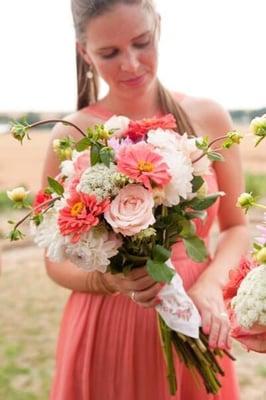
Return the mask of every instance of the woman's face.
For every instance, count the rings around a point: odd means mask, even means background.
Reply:
[[[109,86],[111,92],[121,96],[126,97],[143,93],[156,83],[157,63],[157,47],[158,37],[155,18],[152,14],[139,5],[130,5],[118,4],[111,11],[92,19],[88,25],[86,34],[85,59],[88,63],[92,63],[99,74]]]

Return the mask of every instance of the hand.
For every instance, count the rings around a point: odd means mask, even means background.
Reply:
[[[202,319],[202,328],[204,333],[209,335],[209,345],[211,348],[230,349],[231,345],[230,332],[230,324],[225,307],[221,286],[209,278],[207,274],[199,277],[196,283],[189,289],[188,294],[191,298],[199,311]]]
[[[148,274],[145,266],[140,268],[136,268],[132,270],[126,275],[122,274],[116,274],[106,273],[105,276],[106,282],[116,291],[124,294],[130,297],[133,301],[146,308],[150,307],[154,307],[159,304],[160,304],[160,300],[157,296],[162,287],[162,284],[154,281],[152,277]]]

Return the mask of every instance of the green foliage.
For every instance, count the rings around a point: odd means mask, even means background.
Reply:
[[[57,181],[51,177],[48,177],[49,189],[53,190],[51,191],[53,192],[59,195],[59,196],[63,195],[64,191],[64,187]]]
[[[198,262],[202,262],[206,260],[208,255],[208,254],[204,241],[199,238],[195,236],[190,237],[182,239],[185,246],[187,254],[193,261]]]

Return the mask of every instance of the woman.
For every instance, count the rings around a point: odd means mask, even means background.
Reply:
[[[132,272],[127,276],[84,272],[71,263],[60,265],[46,260],[48,274],[55,282],[73,291],[65,308],[58,345],[56,372],[50,399],[59,400],[163,400],[169,399],[164,363],[159,341],[154,307],[159,301],[157,295],[161,287],[148,276],[144,267]],[[176,116],[179,133],[204,134],[213,139],[231,130],[231,121],[226,112],[215,102],[178,94],[173,96],[164,89],[157,77],[157,49],[159,36],[160,20],[151,0],[71,0],[77,40],[78,94],[78,111],[67,118],[84,129],[113,115],[124,115],[132,119],[142,119],[171,112]],[[207,241],[210,227],[217,213],[221,231],[220,239],[214,258],[207,263],[197,264],[188,259],[181,244],[176,244],[173,249],[172,260],[177,270],[183,278],[185,286],[200,312],[204,331],[209,334],[209,345],[223,349],[230,346],[229,327],[221,290],[227,279],[228,270],[237,264],[247,247],[248,237],[243,212],[235,206],[237,197],[243,189],[239,156],[236,149],[225,152],[226,162],[214,164],[214,173],[208,178],[210,190],[220,189],[226,193],[220,203],[209,209],[206,223],[197,223],[198,233]],[[178,393],[172,398],[185,400],[218,399],[238,400],[238,391],[231,362],[227,358],[222,361],[227,376],[221,379],[223,387],[218,396],[207,396],[204,387],[196,386],[190,372],[176,359]],[[52,150],[53,139],[71,135],[77,138],[77,133],[71,128],[58,124],[54,129],[44,168],[44,187],[46,175],[55,176],[58,172],[58,162]],[[109,93],[97,102],[97,78],[99,74],[109,86]]]

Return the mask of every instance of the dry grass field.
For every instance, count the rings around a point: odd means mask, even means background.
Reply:
[[[11,245],[2,241],[2,270],[0,278],[0,302],[1,306],[0,323],[0,400],[44,400],[48,398],[48,393],[54,366],[54,354],[60,318],[64,304],[69,292],[57,286],[46,276],[42,260],[42,251],[28,243],[24,245]],[[31,143],[27,143],[22,146],[7,135],[0,135],[0,191],[17,185],[24,184],[30,189],[34,191],[38,189],[45,151],[49,138],[49,134],[42,132],[33,132]],[[232,353],[237,357],[236,366],[241,388],[241,400],[266,400],[266,356],[254,353],[247,353],[235,342]],[[262,143],[255,151],[250,142],[246,141],[241,147],[242,156],[245,170],[256,172],[266,172],[266,143]],[[0,214],[0,230],[6,230],[5,220],[11,216]]]

